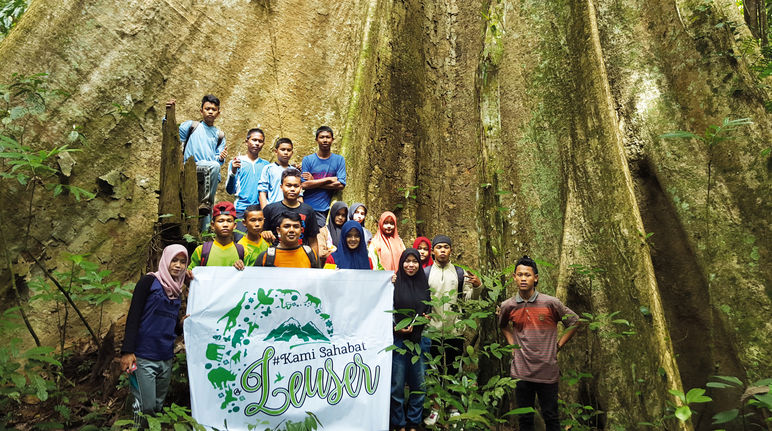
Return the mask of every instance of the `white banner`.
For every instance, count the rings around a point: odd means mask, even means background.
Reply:
[[[275,426],[284,421],[305,421],[308,412],[314,413],[326,430],[388,430],[392,353],[383,350],[392,344],[392,322],[393,286],[388,271],[336,270],[250,267],[241,272],[229,267],[196,267],[187,305],[188,318],[185,322],[184,330],[193,417],[204,426],[232,430],[247,430],[249,425],[261,425],[257,429]]]

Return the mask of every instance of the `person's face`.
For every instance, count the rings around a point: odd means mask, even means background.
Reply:
[[[347,218],[347,210],[344,208],[340,208],[335,215],[334,220],[334,224],[337,226],[342,226],[345,222]]]
[[[288,143],[281,143],[279,147],[275,149],[277,160],[281,165],[287,165],[293,154],[293,146]]]
[[[513,277],[518,286],[519,291],[524,292],[534,291],[533,290],[538,279],[538,274],[535,274],[532,267],[523,265],[518,265],[515,270]]]
[[[213,103],[209,102],[204,102],[200,111],[203,119],[206,124],[210,126],[214,123],[215,119],[219,116],[220,110],[218,106]]]
[[[316,141],[320,150],[324,152],[330,151],[332,143],[333,143],[334,139],[331,133],[326,131],[322,131],[324,132],[320,132],[316,138]]]
[[[383,226],[383,231],[385,235],[389,236],[393,235],[393,234],[395,230],[395,221],[391,218],[389,218],[384,221]]]
[[[264,223],[264,216],[262,211],[251,211],[245,214],[244,224],[247,229],[248,233],[258,235],[262,232]]]
[[[221,214],[211,221],[212,228],[215,233],[217,237],[224,237],[229,236],[232,232],[234,228],[235,224],[233,216],[229,215]]]
[[[187,264],[187,258],[184,253],[179,253],[172,259],[169,265],[168,269],[170,274],[175,278],[177,277],[185,271]]]
[[[366,215],[366,211],[364,207],[360,206],[354,211],[352,219],[362,224],[364,222]]]
[[[359,232],[355,229],[351,229],[346,235],[346,243],[349,249],[356,250],[359,246],[361,239]]]
[[[430,250],[429,245],[425,242],[423,242],[418,245],[417,249],[421,258],[422,262],[427,260],[429,256],[430,252]]]
[[[247,146],[247,151],[251,154],[257,155],[261,151],[263,147],[265,142],[264,137],[261,133],[257,132],[251,134],[247,140],[245,141]]]
[[[403,268],[406,274],[411,277],[416,274],[420,266],[418,261],[415,256],[411,254],[405,260],[403,264]]]
[[[285,177],[282,183],[281,188],[285,198],[291,201],[297,200],[298,197],[301,191],[301,178],[293,176]]]
[[[292,246],[297,245],[301,234],[301,223],[290,219],[283,219],[280,224],[277,230],[279,234],[281,243],[286,246]]]
[[[446,243],[442,243],[435,245],[433,249],[434,259],[436,261],[441,265],[444,265],[448,263],[450,259],[451,249],[450,245]]]

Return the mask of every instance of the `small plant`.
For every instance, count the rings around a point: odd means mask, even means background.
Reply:
[[[660,138],[671,139],[693,139],[703,144],[707,151],[708,157],[706,169],[707,175],[706,189],[705,222],[706,230],[705,235],[706,241],[710,241],[711,231],[710,210],[711,206],[712,176],[712,167],[714,159],[714,150],[716,146],[722,143],[736,138],[736,132],[740,127],[754,124],[749,118],[732,119],[725,117],[721,125],[709,125],[703,134],[699,135],[688,131],[676,131],[663,134]],[[710,250],[709,245],[706,249]]]
[[[720,412],[714,415],[712,425],[721,425],[740,421],[743,430],[749,429],[750,425],[755,422],[764,422],[772,426],[772,393],[769,388],[772,384],[772,378],[767,378],[753,383],[745,387],[738,378],[731,376],[713,376],[714,381],[709,382],[705,385],[710,388],[732,391],[737,394],[738,403],[736,408]]]

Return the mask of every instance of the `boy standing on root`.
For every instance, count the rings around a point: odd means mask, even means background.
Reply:
[[[243,245],[233,243],[232,233],[235,226],[235,209],[232,203],[225,201],[215,204],[212,213],[211,228],[215,235],[215,240],[206,242],[195,249],[191,257],[191,261],[188,267],[188,272],[189,278],[192,278],[192,269],[197,266],[231,266],[238,260],[243,260],[245,256],[245,251]]]
[[[228,176],[226,184],[226,192],[236,195],[235,206],[237,219],[243,218],[245,209],[251,205],[260,205],[259,199],[258,184],[264,169],[269,163],[265,160],[259,157],[265,141],[263,130],[257,128],[252,128],[247,132],[247,136],[245,141],[247,154],[234,157],[228,165]],[[236,227],[237,231],[244,231],[244,225],[240,220]],[[241,239],[242,234],[234,231],[234,239],[237,241]]]
[[[301,174],[298,169],[291,167],[282,172],[281,187],[284,196],[282,200],[268,205],[262,210],[265,217],[265,223],[262,235],[269,243],[273,244],[277,242],[280,237],[279,227],[285,212],[297,213],[301,224],[300,243],[308,245],[315,251],[318,257],[317,238],[319,231],[314,214],[314,209],[299,200],[301,189]]]
[[[302,230],[300,215],[293,212],[285,211],[280,216],[280,220],[277,229],[280,238],[278,246],[270,247],[258,256],[254,266],[280,267],[311,268],[318,268],[318,261],[316,253],[307,245],[299,243]]]
[[[316,132],[316,140],[318,147],[318,151],[303,158],[301,166],[303,170],[302,176],[304,193],[303,200],[312,207],[316,213],[318,226],[325,226],[333,193],[344,189],[346,185],[346,170],[345,159],[340,155],[331,153],[331,146],[334,140],[333,131],[329,126],[321,126]]]
[[[201,232],[205,230],[210,220],[211,207],[214,201],[216,192],[220,179],[220,169],[227,156],[225,134],[213,125],[220,113],[220,102],[218,98],[210,94],[202,97],[201,108],[202,121],[195,121],[189,120],[182,123],[179,128],[179,136],[182,144],[183,158],[183,164],[188,158],[193,157],[196,163],[200,186],[199,195],[201,199],[198,213],[205,216],[200,221]],[[171,100],[167,105],[174,105],[175,101]]]
[[[560,427],[558,409],[558,390],[559,370],[557,362],[557,353],[574,335],[578,327],[578,316],[558,299],[535,290],[538,283],[538,270],[535,262],[526,255],[517,261],[513,276],[518,288],[518,293],[501,304],[498,318],[500,326],[508,344],[521,346],[512,352],[511,377],[519,380],[515,389],[515,396],[518,407],[534,407],[537,396],[547,431],[558,431]],[[534,431],[534,413],[519,415],[519,430],[524,431]],[[558,340],[557,322],[562,322],[566,330]]]
[[[276,162],[270,164],[264,168],[258,186],[258,191],[261,208],[265,208],[269,204],[280,201],[284,198],[281,188],[281,177],[283,172],[290,166],[289,163],[294,151],[294,147],[292,141],[288,138],[280,138],[276,141],[274,150],[276,157]]]

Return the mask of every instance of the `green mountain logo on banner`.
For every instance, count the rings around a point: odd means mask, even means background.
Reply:
[[[314,341],[329,341],[329,338],[324,335],[313,323],[309,322],[302,326],[300,324],[295,318],[289,318],[279,326],[271,331],[263,341],[271,340],[288,342],[294,337],[295,337],[305,342]]]
[[[221,402],[220,408],[232,414],[241,410],[240,403],[246,399],[237,382],[239,376],[254,360],[251,356],[248,346],[254,341],[296,342],[286,347],[293,349],[307,344],[322,343],[329,343],[334,333],[333,322],[329,313],[324,312],[321,298],[308,293],[302,293],[295,289],[271,289],[260,288],[242,293],[241,298],[233,298],[235,304],[217,320],[218,326],[206,347],[205,353],[207,376],[213,390],[217,392]],[[264,333],[269,328],[274,328],[263,338]],[[304,323],[302,324],[297,320],[301,315]],[[277,374],[276,378],[280,380],[284,377]],[[276,323],[284,321],[275,327]]]

